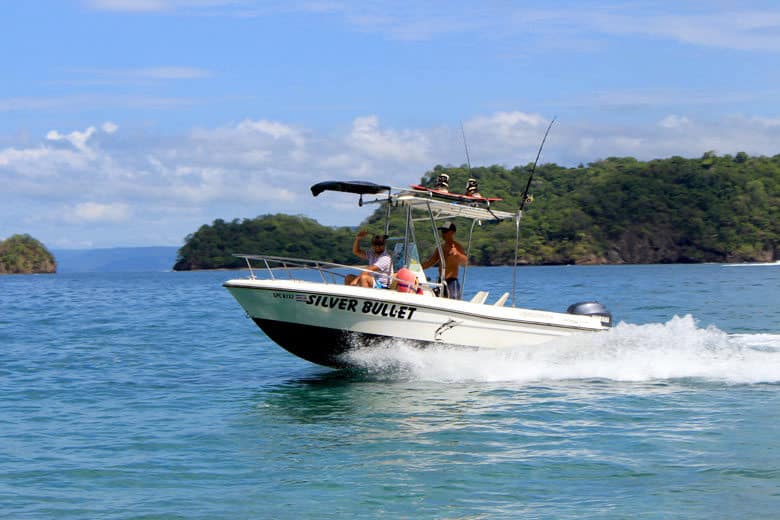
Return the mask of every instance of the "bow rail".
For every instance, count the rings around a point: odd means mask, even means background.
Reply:
[[[323,284],[343,284],[346,276],[353,273],[365,273],[376,275],[377,273],[364,267],[316,260],[268,255],[244,254],[234,254],[231,256],[245,259],[249,272],[249,278],[253,280],[257,279],[257,273],[261,270],[265,272],[271,280],[278,279],[279,272],[283,271],[288,279],[295,280],[305,280],[306,278],[300,275],[299,271],[318,272]],[[432,288],[441,287],[445,284],[427,281],[420,284],[423,286]],[[262,262],[263,267],[259,268],[253,265],[252,261]],[[395,281],[395,272],[392,277]]]

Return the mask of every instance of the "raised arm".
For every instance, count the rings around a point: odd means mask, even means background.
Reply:
[[[360,230],[357,234],[353,242],[352,252],[357,256],[364,259],[367,259],[367,255],[364,251],[360,249],[360,239],[366,236],[368,232],[364,230]]]

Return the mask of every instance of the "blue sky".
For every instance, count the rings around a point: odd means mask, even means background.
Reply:
[[[52,248],[175,245],[204,223],[278,212],[308,215],[328,225],[355,225],[367,214],[345,196],[311,198],[307,186],[322,180],[355,178],[402,186],[416,182],[433,165],[464,163],[460,123],[466,130],[473,165],[517,165],[532,161],[548,119],[558,117],[542,159],[572,166],[615,155],[647,159],[677,155],[696,157],[707,151],[772,155],[780,153],[780,8],[777,2],[684,1],[388,2],[209,0],[53,0],[7,3],[0,21],[2,80],[0,84],[0,238],[28,232]]]

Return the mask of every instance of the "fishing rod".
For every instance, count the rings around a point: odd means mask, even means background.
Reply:
[[[469,152],[464,127],[462,121],[460,121],[460,125],[467,162],[469,181],[471,180],[471,168]],[[468,271],[468,265],[464,265],[462,269],[462,274],[461,281],[462,279],[461,290],[466,286],[466,278]],[[470,231],[466,255],[468,259],[470,254],[471,242],[475,221],[472,221],[472,225]],[[469,186],[467,182],[467,187],[466,192],[468,193]]]
[[[512,307],[515,307],[517,277],[519,238],[520,220],[522,217],[522,213],[526,203],[530,202],[528,194],[538,161],[550,130],[557,117],[556,115],[550,122],[545,132],[532,167],[528,180],[521,198],[516,218],[515,217],[516,233],[514,264],[513,277],[512,300]]]
[[[462,121],[460,121],[460,124],[462,135],[465,151],[467,162],[469,177],[471,176],[471,167],[468,147],[466,139],[465,132]]]
[[[545,132],[539,148],[534,162],[524,191],[521,198],[519,210],[521,213],[528,200],[528,193],[535,171],[536,167],[542,151],[544,145],[548,136],[550,130],[552,126],[555,121],[557,116],[555,116],[550,122]]]

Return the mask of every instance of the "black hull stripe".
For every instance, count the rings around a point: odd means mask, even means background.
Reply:
[[[289,352],[303,359],[319,365],[335,368],[346,368],[350,366],[341,356],[351,350],[394,339],[393,337],[387,336],[345,331],[336,329],[254,318],[252,319],[266,334],[270,339]],[[422,348],[426,346],[435,345],[436,343],[405,339],[403,343]]]

